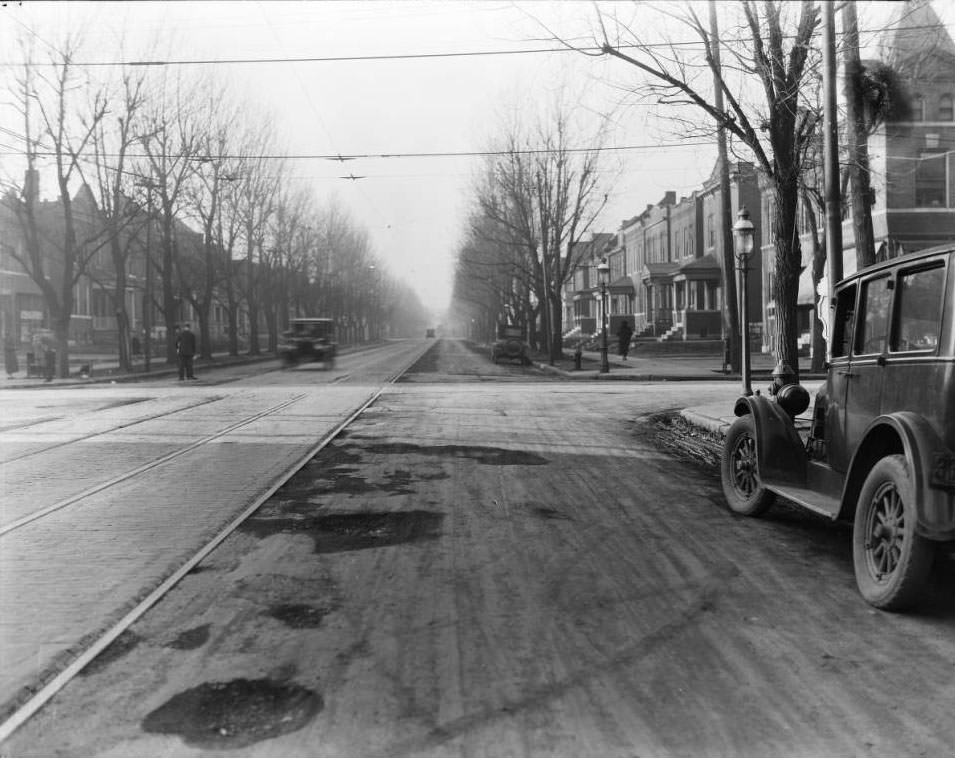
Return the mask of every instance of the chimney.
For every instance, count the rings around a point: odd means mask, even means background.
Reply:
[[[37,169],[28,169],[25,173],[23,191],[24,200],[31,202],[37,202],[39,198],[39,177]]]

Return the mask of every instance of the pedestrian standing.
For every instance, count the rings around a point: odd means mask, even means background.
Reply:
[[[16,349],[16,342],[12,334],[8,333],[4,338],[4,359],[5,369],[7,373],[8,379],[13,377],[19,370]]]
[[[628,321],[624,320],[619,328],[617,333],[619,352],[623,360],[626,360],[629,352],[633,331]]]
[[[52,382],[56,372],[56,353],[54,344],[51,338],[43,338],[44,361],[45,369],[45,382]]]
[[[193,372],[193,362],[196,349],[196,339],[194,334],[190,329],[190,324],[186,323],[182,325],[177,337],[176,344],[177,348],[179,372],[179,380],[188,379],[196,379]]]

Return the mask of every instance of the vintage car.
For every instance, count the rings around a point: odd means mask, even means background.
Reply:
[[[493,362],[497,363],[502,360],[517,360],[523,365],[529,365],[531,361],[529,355],[530,350],[529,346],[525,341],[524,330],[521,326],[501,324],[498,329],[498,338],[492,345],[491,357]]]
[[[337,349],[335,322],[329,318],[296,318],[290,320],[289,329],[283,333],[278,352],[284,366],[290,367],[302,362],[324,362],[324,368],[329,370],[334,368]]]
[[[801,385],[776,380],[768,395],[739,397],[734,408],[737,417],[725,437],[721,469],[723,490],[732,511],[754,517],[766,511],[777,494],[825,517],[852,521],[852,552],[856,582],[863,598],[878,609],[901,610],[915,604],[928,576],[938,543],[955,540],[955,249],[949,247],[913,253],[868,267],[839,283],[835,289],[828,371],[805,429],[797,428],[796,418],[808,408],[809,395]]]

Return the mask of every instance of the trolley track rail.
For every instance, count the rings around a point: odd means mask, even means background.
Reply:
[[[219,439],[234,431],[286,408],[306,397],[302,393],[260,412],[253,414],[214,433],[201,438],[180,448],[88,488],[72,496],[47,506],[7,524],[0,526],[0,538],[7,534],[25,526],[30,523],[117,485],[154,468],[186,454],[199,447]],[[107,433],[104,431],[73,441],[77,442]],[[120,425],[109,431],[125,428],[132,425]],[[174,414],[173,413],[157,415],[155,418]]]

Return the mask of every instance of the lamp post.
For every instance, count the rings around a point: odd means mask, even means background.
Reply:
[[[600,353],[601,353],[600,367],[599,373],[609,373],[607,319],[607,304],[606,302],[610,271],[610,267],[607,262],[606,258],[602,258],[600,263],[596,267],[600,286],[601,300],[602,336]]]
[[[735,254],[737,271],[740,275],[741,347],[741,366],[743,394],[747,396],[752,395],[751,381],[749,332],[747,280],[748,276],[748,262],[754,246],[754,226],[745,207],[741,207],[738,213],[738,218],[733,228]]]

